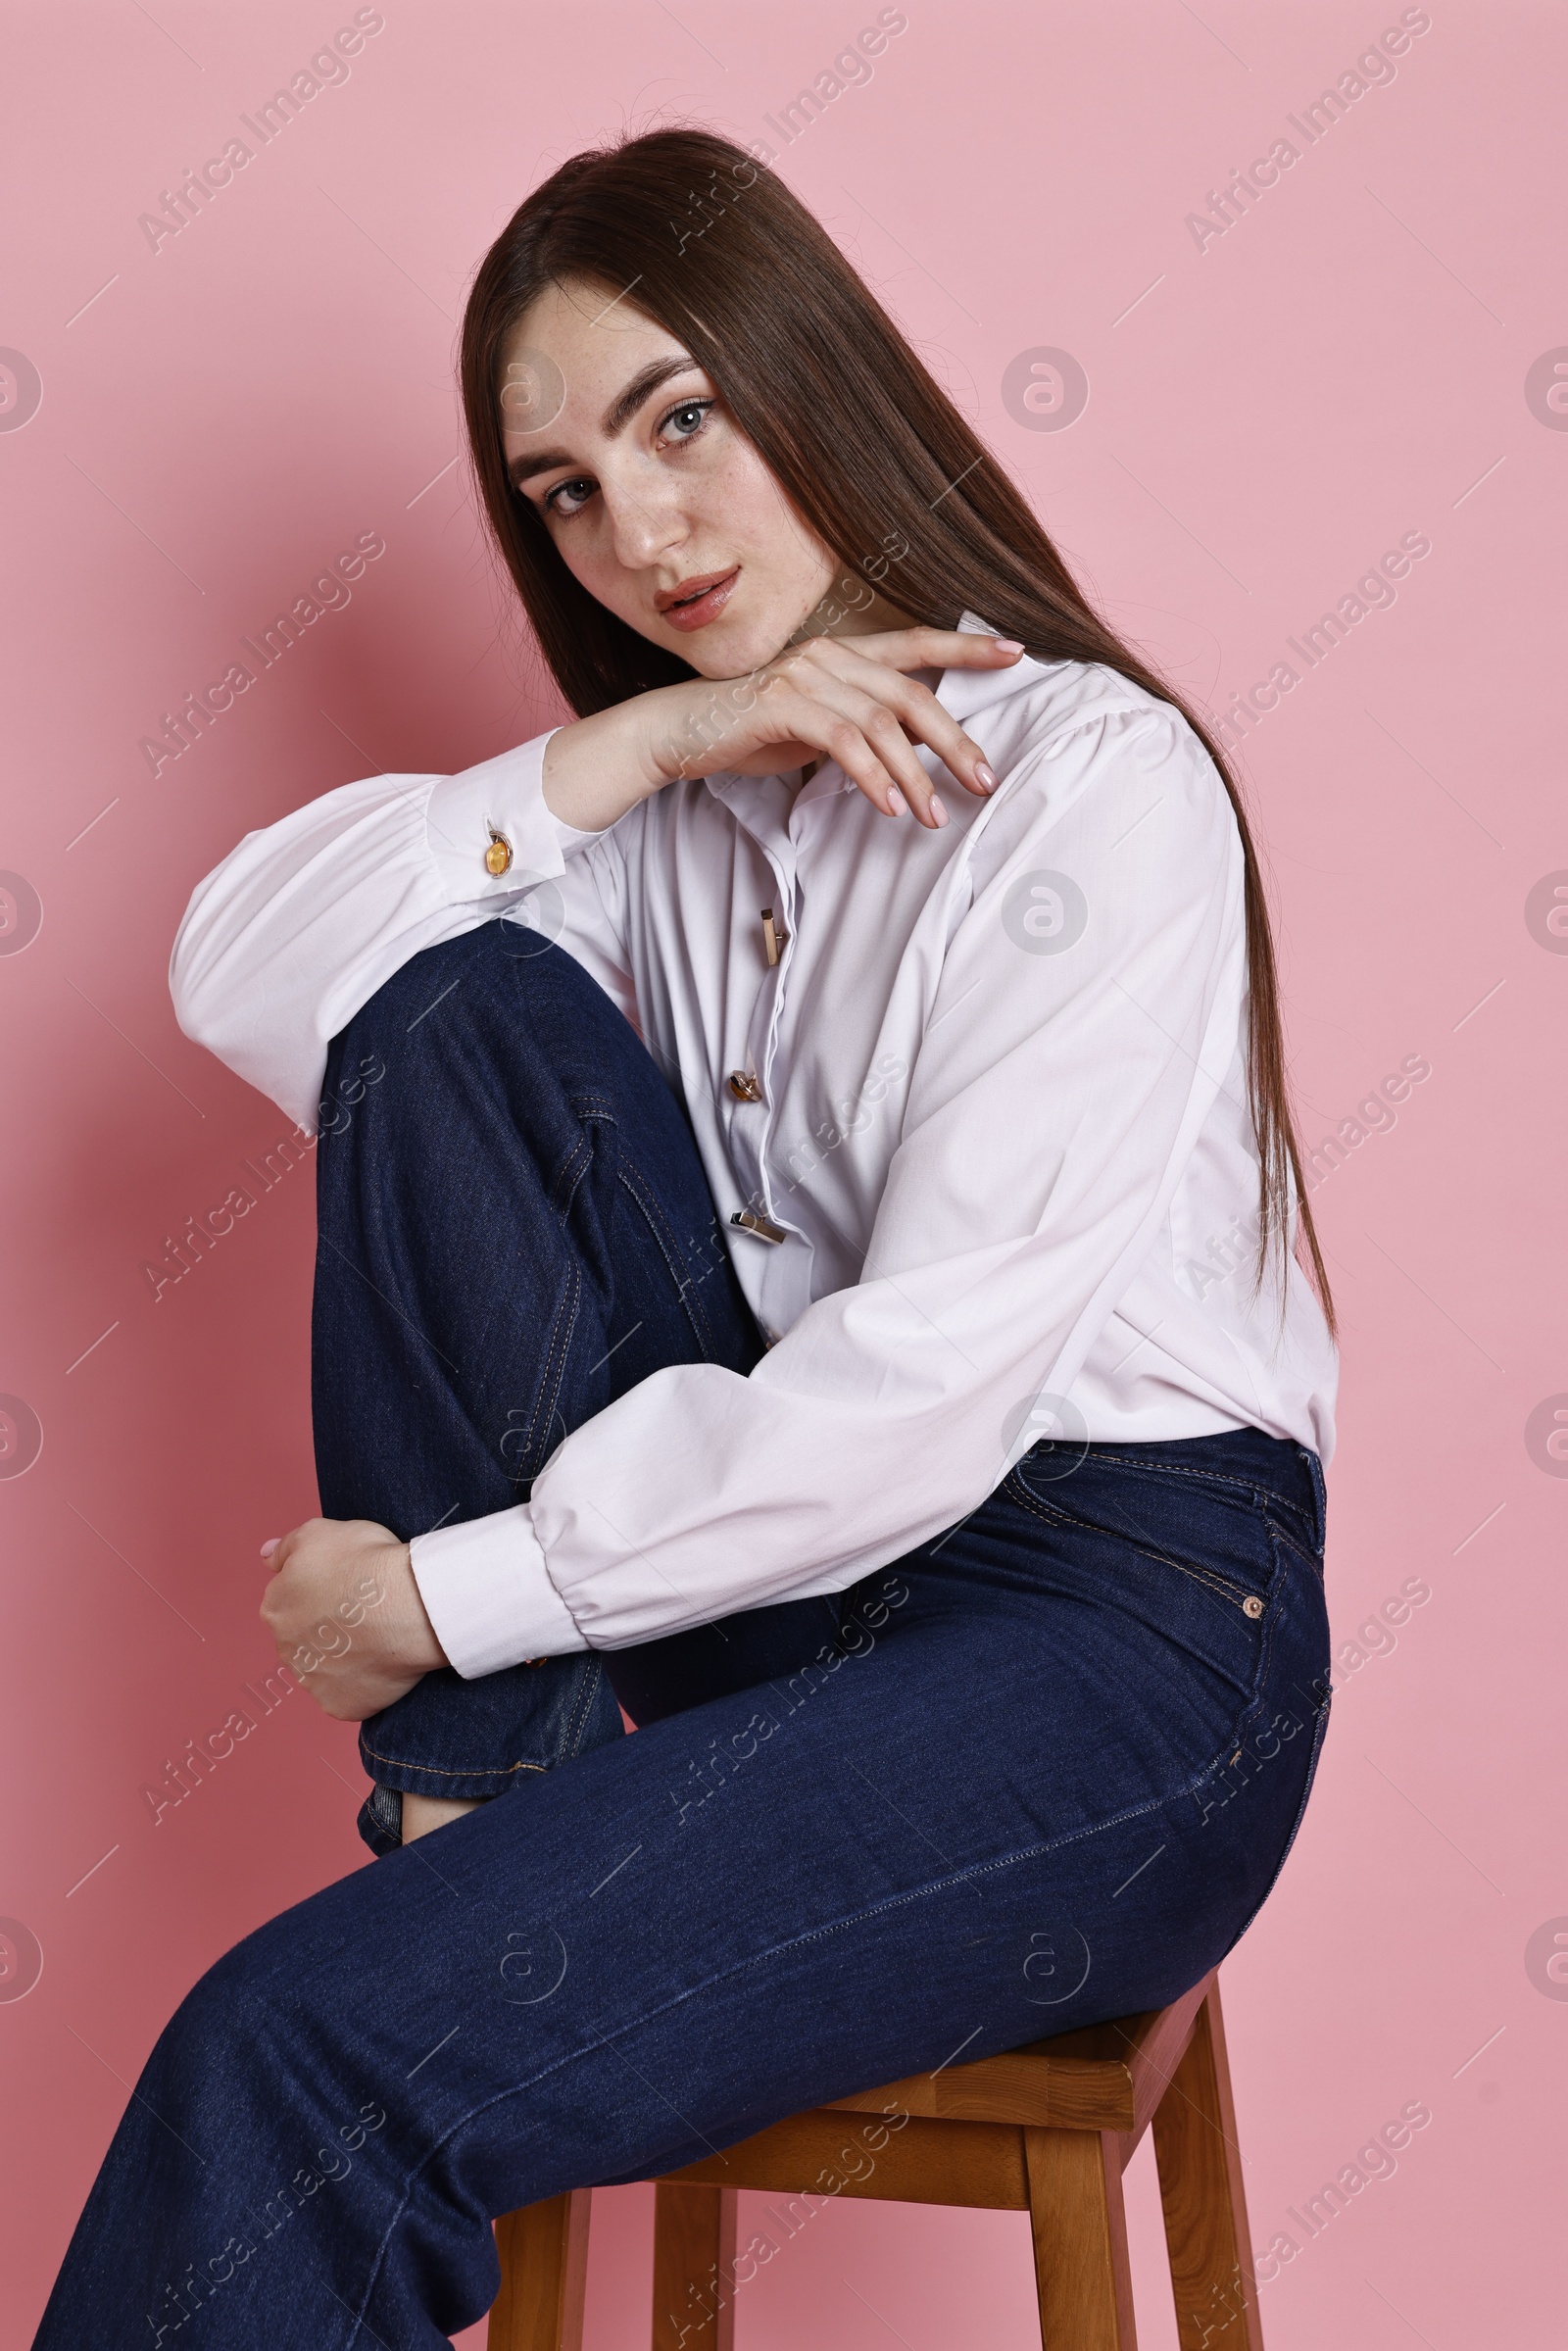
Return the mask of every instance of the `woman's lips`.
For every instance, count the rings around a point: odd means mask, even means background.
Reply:
[[[683,632],[695,631],[711,622],[723,612],[738,580],[739,566],[735,565],[722,574],[710,575],[706,583],[694,583],[694,592],[685,600],[662,608],[662,616],[668,625]]]

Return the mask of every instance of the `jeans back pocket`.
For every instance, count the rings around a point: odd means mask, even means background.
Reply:
[[[1040,1574],[1089,1604],[1124,1614],[1222,1684],[1241,1712],[1254,1700],[1267,1668],[1272,1627],[1288,1573],[1276,1534],[1253,1489],[1161,1474],[1141,1461],[1093,1448],[1062,1475],[1051,1475],[1061,1455],[1047,1455],[1043,1471],[1025,1454],[998,1491],[996,1499],[1027,1517],[1040,1530]]]

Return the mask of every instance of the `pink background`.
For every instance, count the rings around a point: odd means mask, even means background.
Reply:
[[[386,0],[383,30],[186,228],[152,251],[137,220],[353,16],[338,0],[136,5],[7,10],[3,194],[13,229],[0,340],[39,370],[42,406],[0,441],[7,546],[0,637],[13,669],[0,860],[42,900],[42,929],[1,963],[9,1278],[0,1385],[39,1416],[42,1454],[1,1485],[7,1624],[1,1909],[42,1946],[42,1979],[0,2010],[4,2351],[25,2344],[94,2170],[154,2035],[196,1975],[256,1922],[360,1865],[354,1738],[296,1693],[156,1826],[142,1791],[267,1669],[257,1545],[315,1510],[306,1380],[313,1210],[310,1156],[156,1303],[141,1265],[288,1131],[283,1115],[179,1036],[165,986],[170,942],[192,886],[247,829],[373,767],[453,770],[531,734],[554,708],[506,612],[456,457],[455,329],[472,267],[526,189],[581,145],[679,115],[768,144],[1018,478],[1111,618],[1216,713],[1410,531],[1432,551],[1256,727],[1246,763],[1271,865],[1301,1121],[1315,1144],[1409,1054],[1432,1071],[1322,1185],[1317,1201],[1346,1326],[1340,1450],[1331,1471],[1330,1592],[1341,1644],[1412,1577],[1430,1593],[1381,1650],[1348,1649],[1314,1803],[1278,1893],[1224,1974],[1255,2247],[1410,2100],[1432,2124],[1262,2290],[1272,2346],[1556,2344],[1566,1994],[1545,1964],[1568,1908],[1562,1827],[1565,1459],[1539,1433],[1566,1393],[1561,1042],[1568,938],[1526,900],[1568,862],[1557,713],[1566,422],[1526,376],[1568,340],[1560,258],[1565,26],[1552,7],[1433,0],[1429,31],[1231,227],[1200,247],[1186,220],[1400,17],[1385,0],[1124,0],[1121,6],[909,0],[906,30],[787,148],[766,124],[876,14],[854,0],[452,8]],[[1024,2219],[845,2205],[825,2210],[739,2297],[743,2347],[1023,2345],[1037,2341]],[[137,743],[363,531],[387,550],[299,646],[155,780]],[[594,2351],[646,2341],[651,2190],[599,2198],[588,2328]],[[1034,429],[1004,405],[1007,365],[1040,346],[1073,354],[1091,396],[1068,430]],[[1175,2343],[1148,2150],[1130,2176],[1145,2350]]]

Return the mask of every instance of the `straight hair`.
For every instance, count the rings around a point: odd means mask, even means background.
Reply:
[[[737,145],[700,128],[672,126],[571,157],[521,204],[477,269],[462,331],[461,381],[471,459],[487,522],[564,697],[579,717],[698,672],[601,606],[568,571],[536,506],[509,481],[501,421],[508,339],[519,318],[548,287],[581,280],[602,287],[682,340],[801,515],[856,580],[878,586],[913,620],[951,631],[967,609],[1042,661],[1101,663],[1180,711],[1212,759],[1233,807],[1243,851],[1249,993],[1248,1088],[1259,1166],[1256,1284],[1262,1283],[1271,1248],[1286,1249],[1294,1182],[1300,1249],[1332,1335],[1338,1331],[1332,1296],[1306,1192],[1287,1083],[1275,957],[1265,895],[1242,796],[1220,746],[1196,711],[1097,614],[1016,485],[958,412],[825,230],[779,177]]]

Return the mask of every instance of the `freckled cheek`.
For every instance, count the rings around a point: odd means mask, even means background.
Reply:
[[[642,607],[632,583],[632,575],[618,554],[613,533],[602,525],[599,515],[582,514],[564,527],[550,533],[568,571],[588,593],[619,617],[632,619]]]
[[[704,517],[703,544],[741,563],[747,590],[746,611],[760,618],[760,599],[788,612],[787,627],[792,627],[834,574],[833,557],[819,546],[807,523],[780,495],[769,476],[760,486],[747,479],[736,485],[735,495],[718,497]]]

